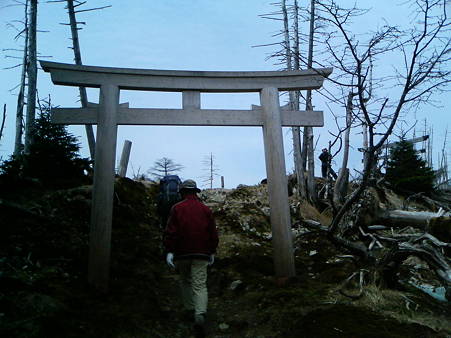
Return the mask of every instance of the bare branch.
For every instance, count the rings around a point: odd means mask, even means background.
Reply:
[[[87,1],[82,1],[84,2],[75,1],[78,3],[74,5],[74,9],[75,8],[87,3]]]
[[[107,8],[112,7],[112,5],[108,5],[108,6],[99,7],[90,9],[82,10],[78,10],[74,12],[77,13],[92,11],[99,10]]]
[[[16,65],[9,67],[4,67],[3,69],[5,70],[14,69],[19,67],[23,65],[21,64],[16,64]]]
[[[276,45],[280,45],[283,43],[279,42],[274,42],[276,43],[263,44],[259,45],[255,45],[251,46],[252,48],[259,47],[263,47]]]
[[[3,109],[3,113],[2,122],[0,128],[0,141],[3,135],[3,132],[5,124],[6,116],[6,105],[5,103]]]

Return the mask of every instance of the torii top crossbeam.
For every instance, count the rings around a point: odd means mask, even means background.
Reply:
[[[100,88],[99,104],[94,107],[80,108],[64,108],[52,109],[52,119],[53,123],[72,124],[97,124],[97,135],[95,155],[94,181],[91,218],[89,265],[89,282],[97,288],[104,291],[108,288],[112,214],[114,185],[117,124],[142,125],[191,125],[214,126],[263,126],[263,134],[270,206],[271,210],[270,214],[273,238],[275,272],[277,276],[294,276],[295,272],[283,142],[282,126],[323,126],[323,112],[315,111],[291,111],[280,108],[279,91],[317,89],[321,87],[324,79],[332,72],[332,68],[291,71],[232,72],[155,70],[83,66],[41,61],[41,65],[44,70],[51,73],[52,81],[60,85]],[[183,109],[130,108],[119,104],[119,94],[121,89],[132,90],[182,92]],[[250,110],[215,110],[201,109],[200,92],[260,92],[261,107]]]
[[[151,91],[182,91],[221,92],[260,92],[262,88],[269,87],[277,88],[281,91],[295,90],[318,89],[322,86],[323,80],[331,74],[333,68],[327,68],[311,70],[275,71],[193,71],[171,70],[155,70],[89,66],[40,61],[41,67],[47,72],[51,73],[52,80],[55,84],[73,86],[93,87],[98,88],[103,84],[115,84],[121,89]]]
[[[272,87],[281,90],[291,90],[314,89],[321,87],[323,80],[331,73],[331,69],[290,71],[278,72],[274,71],[244,72],[190,71],[156,70],[82,66],[41,61],[41,66],[46,72],[50,72],[54,83],[69,86],[82,86],[99,88],[108,84],[120,89],[129,89],[147,91],[181,91],[183,95],[183,109],[128,108],[128,106],[119,106],[114,122],[119,125],[164,125],[219,126],[263,126],[261,109],[243,110],[209,109],[200,109],[200,92],[259,92],[266,87]],[[86,107],[84,108],[58,108],[53,110],[52,121],[56,123],[67,124],[96,124],[98,116],[98,107]],[[281,113],[281,126],[323,126],[323,116],[321,111],[295,111],[284,109]]]

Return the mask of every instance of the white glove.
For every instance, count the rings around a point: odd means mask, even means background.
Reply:
[[[208,266],[209,264],[209,266],[213,265],[215,257],[214,253],[213,255],[212,253],[209,258]]]
[[[166,257],[166,263],[167,263],[169,267],[174,268],[175,268],[175,266],[173,262],[174,254],[172,253],[168,253]]]

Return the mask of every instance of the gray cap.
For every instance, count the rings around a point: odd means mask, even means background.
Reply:
[[[180,190],[193,190],[196,192],[200,192],[201,190],[197,188],[197,185],[195,181],[190,179],[186,179],[182,184],[181,183]]]

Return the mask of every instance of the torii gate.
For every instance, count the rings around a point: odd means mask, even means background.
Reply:
[[[116,148],[117,136],[117,125],[172,125],[195,126],[263,126],[263,133],[269,196],[275,270],[276,276],[285,277],[295,276],[295,270],[283,143],[282,126],[323,126],[323,113],[319,111],[288,111],[280,109],[279,91],[319,89],[324,81],[332,72],[332,68],[291,71],[269,71],[247,72],[153,70],[86,66],[40,61],[41,66],[46,72],[50,72],[53,83],[59,85],[100,88],[99,105],[95,107],[81,108],[58,108],[52,110],[52,122],[59,124],[97,124],[97,138],[96,142],[89,250],[89,266],[88,275],[89,283],[100,290],[108,290],[110,257]],[[183,109],[176,109],[129,108],[119,104],[120,89],[132,90],[182,92]],[[250,110],[221,110],[201,109],[200,100],[200,92],[260,92],[261,108]]]

